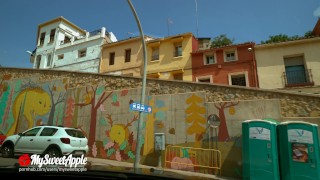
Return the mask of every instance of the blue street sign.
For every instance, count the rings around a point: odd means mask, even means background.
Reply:
[[[152,113],[152,107],[150,106],[145,105],[137,103],[131,103],[130,105],[130,109],[135,111],[139,111],[147,113]]]

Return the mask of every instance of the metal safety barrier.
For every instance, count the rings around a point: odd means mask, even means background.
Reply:
[[[165,167],[167,168],[181,170],[189,171],[198,172],[205,170],[208,170],[205,172],[209,173],[212,171],[217,171],[221,176],[221,153],[219,150],[213,149],[196,148],[190,147],[176,146],[168,145],[165,150]]]

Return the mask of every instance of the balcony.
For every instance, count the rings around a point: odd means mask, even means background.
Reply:
[[[313,86],[314,84],[313,80],[312,73],[311,69],[306,69],[308,70],[301,70],[289,71],[283,72],[283,76],[285,84],[285,87],[289,87],[304,86]]]

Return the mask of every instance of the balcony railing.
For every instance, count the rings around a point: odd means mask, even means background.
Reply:
[[[283,76],[285,84],[286,87],[303,86],[310,86],[314,85],[312,74],[311,68],[306,70],[302,70],[290,71],[283,72]]]

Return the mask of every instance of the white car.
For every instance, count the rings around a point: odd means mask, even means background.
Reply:
[[[85,155],[88,151],[88,141],[87,139],[80,130],[73,128],[69,128],[57,126],[36,126],[22,133],[16,135],[8,136],[4,141],[1,148],[3,157],[12,157],[16,154],[28,153],[29,154],[39,154],[43,155],[48,153],[50,157],[59,157],[70,154],[82,156],[81,155]]]

